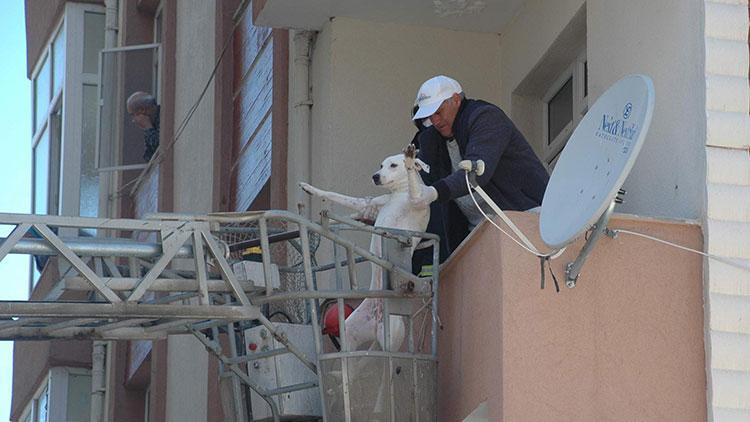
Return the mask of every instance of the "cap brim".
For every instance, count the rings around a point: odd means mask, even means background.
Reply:
[[[422,119],[426,118],[434,114],[443,102],[442,100],[440,101],[423,105],[419,107],[419,108],[413,117],[413,120]]]

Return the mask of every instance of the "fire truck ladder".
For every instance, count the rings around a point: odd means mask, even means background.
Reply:
[[[58,338],[105,340],[162,339],[171,334],[192,334],[219,359],[224,369],[234,374],[235,387],[242,382],[267,404],[271,420],[282,420],[281,396],[318,387],[322,420],[358,420],[353,402],[351,364],[358,359],[372,357],[385,358],[391,371],[395,363],[412,365],[410,385],[418,390],[419,378],[428,375],[433,384],[436,358],[437,296],[438,270],[425,277],[413,275],[404,253],[418,236],[426,247],[433,246],[433,267],[437,268],[437,237],[431,234],[376,228],[323,211],[319,224],[285,211],[213,214],[202,216],[158,214],[139,220],[30,215],[0,213],[0,225],[15,227],[0,245],[0,261],[10,254],[31,254],[38,267],[45,267],[32,299],[25,301],[0,301],[0,340],[46,340]],[[389,350],[388,340],[384,351],[333,351],[321,334],[319,310],[323,301],[331,301],[338,307],[339,331],[345,336],[344,303],[367,298],[383,299],[386,322],[392,313],[406,320],[407,340],[402,350]],[[311,380],[288,385],[262,386],[249,370],[254,363],[282,355],[291,355],[315,376]],[[315,348],[304,350],[272,316],[271,309],[293,309],[285,314],[287,320],[311,327]],[[385,289],[376,291],[358,288],[356,267],[362,262],[381,267],[386,277]],[[434,385],[428,386],[428,394],[413,393],[412,420],[434,420],[433,410],[421,411],[434,407]],[[383,257],[374,255],[344,235],[359,232],[381,236],[385,246]],[[238,339],[259,328],[278,344],[276,348],[249,351]],[[400,390],[390,378],[386,420],[395,420]],[[318,264],[314,244],[322,240],[330,245],[325,254],[332,262]],[[282,273],[301,279],[298,286],[273,281]],[[333,272],[328,288],[319,290],[316,279]],[[233,389],[235,409],[245,407],[238,387]],[[252,263],[259,271],[238,275],[235,271]],[[226,332],[229,346],[223,349],[219,340],[221,331]]]

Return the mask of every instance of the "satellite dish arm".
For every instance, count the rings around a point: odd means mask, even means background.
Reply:
[[[595,244],[602,234],[607,231],[607,224],[617,202],[617,200],[613,200],[607,209],[596,222],[592,228],[593,230],[577,257],[576,260],[567,264],[565,273],[566,275],[566,285],[569,289],[575,287],[576,282],[582,268],[588,256],[593,249]]]

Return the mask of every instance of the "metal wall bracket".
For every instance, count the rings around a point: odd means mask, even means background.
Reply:
[[[616,200],[613,200],[609,206],[593,226],[589,237],[575,260],[567,264],[565,272],[566,276],[566,287],[570,288],[574,288],[586,259],[593,249],[595,244],[602,234],[607,231],[607,224],[616,204]]]

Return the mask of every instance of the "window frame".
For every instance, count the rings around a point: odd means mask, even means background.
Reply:
[[[56,420],[67,420],[69,379],[70,375],[75,375],[92,376],[91,370],[86,368],[68,367],[52,367],[47,373],[44,378],[39,384],[32,397],[26,405],[19,420],[24,422],[28,418],[29,422],[39,422],[39,416],[36,411],[39,400],[46,388],[47,391],[47,421]]]
[[[106,48],[100,51],[98,83],[97,81],[98,91],[97,97],[100,103],[97,109],[96,141],[95,146],[95,168],[98,173],[114,172],[115,173],[130,170],[143,170],[148,167],[148,163],[138,164],[120,164],[103,167],[101,161],[101,153],[103,150],[101,129],[102,117],[102,110],[105,105],[102,92],[103,82],[103,66],[105,54],[113,54],[126,53],[130,51],[135,51],[153,49],[155,58],[161,57],[161,43],[150,43],[144,44]],[[107,147],[115,149],[114,159],[117,163],[120,160],[118,151],[123,141],[121,134],[116,139],[110,140],[111,144]],[[153,73],[159,74],[160,70]],[[125,100],[123,98],[123,105]]]
[[[53,141],[53,136],[59,134],[62,144],[62,125],[64,106],[61,115],[61,121],[59,127],[55,127],[51,124],[52,116],[58,113],[62,104],[65,90],[65,70],[63,74],[62,83],[58,90],[54,92],[55,66],[55,55],[53,49],[54,43],[58,35],[66,29],[65,12],[59,19],[46,42],[43,50],[32,71],[31,98],[31,113],[32,117],[31,128],[32,137],[31,190],[31,209],[35,211],[36,205],[36,150],[44,133],[48,132],[50,150],[47,164],[50,170],[48,177],[47,208],[46,214],[58,214],[61,187],[60,182],[60,153],[62,146]],[[49,99],[42,124],[38,126],[36,111],[38,97],[37,95],[36,82],[47,59],[49,62],[50,70],[49,79]],[[67,45],[65,45],[66,55],[64,59],[67,63]]]
[[[588,110],[588,98],[586,94],[587,80],[587,67],[586,48],[582,50],[573,61],[557,78],[546,92],[542,99],[542,136],[543,140],[542,149],[542,160],[550,171],[554,167],[561,152],[575,129]],[[549,103],[571,78],[573,95],[572,108],[572,120],[551,141],[549,137]]]
[[[61,15],[46,40],[32,71],[32,82],[37,79],[47,59],[49,60],[50,74],[49,78],[50,100],[44,116],[44,122],[36,129],[36,89],[33,82],[30,90],[32,119],[31,138],[32,153],[31,166],[31,209],[35,211],[37,182],[36,150],[43,134],[46,130],[50,139],[48,186],[47,197],[48,201],[47,214],[76,216],[80,214],[81,159],[83,118],[83,85],[98,85],[98,74],[83,72],[84,36],[83,32],[84,16],[87,12],[105,14],[105,8],[98,4],[66,2]],[[54,44],[60,33],[65,33],[58,45],[65,49],[62,66],[55,65]],[[61,228],[59,235],[74,236],[78,233],[75,229]],[[56,67],[62,70],[61,84],[55,89]],[[34,271],[30,271],[29,284],[31,293],[36,286]],[[34,263],[32,257],[30,264],[33,269]],[[59,119],[52,118],[59,113]]]

